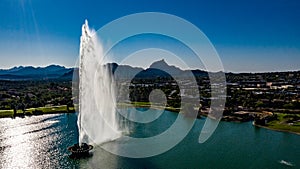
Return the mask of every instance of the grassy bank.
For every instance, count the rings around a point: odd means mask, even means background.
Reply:
[[[276,113],[277,117],[277,120],[275,120],[268,122],[265,126],[257,125],[255,126],[262,127],[268,129],[285,132],[295,133],[296,134],[300,134],[300,115],[298,114],[294,114],[292,115],[290,114]],[[151,105],[151,103],[149,102],[133,102],[131,103],[122,103],[118,104],[118,106],[122,106],[122,105],[126,106],[139,107],[150,107],[156,109],[163,109],[174,112],[180,112],[180,109],[178,109],[171,107],[166,107],[159,105]]]
[[[45,107],[31,108],[25,109],[25,113],[21,110],[17,110],[16,115],[16,116],[20,116],[29,115],[27,116],[34,115],[46,114],[59,113],[68,113],[75,112],[74,107],[69,107],[69,111],[66,105],[61,105],[63,106],[57,106]],[[0,110],[0,118],[9,117],[14,117],[14,111],[12,110]]]
[[[13,110],[0,110],[0,118],[9,117],[13,117]]]
[[[277,117],[277,120],[274,120],[267,123],[265,127],[270,129],[279,131],[283,131],[300,134],[300,115],[298,114],[294,114],[292,115],[290,114],[276,113]]]
[[[273,130],[300,134],[300,116],[299,114],[295,114],[291,115],[291,114],[276,113],[278,119],[268,122],[265,126],[257,125],[256,126],[265,128]],[[33,115],[51,114],[54,113],[70,113],[75,112],[75,111],[74,107],[69,107],[69,111],[66,105],[61,105],[63,106],[42,107],[34,108],[29,108],[25,110],[25,114],[22,110],[17,110],[16,115],[16,116]],[[133,102],[131,103],[118,103],[118,107],[120,108],[125,107],[141,107],[157,109],[161,110],[162,109],[178,113],[181,110],[171,107],[164,107],[163,105],[153,104],[153,105],[149,102]],[[14,113],[13,110],[0,110],[0,118],[9,117],[14,117]]]
[[[178,112],[176,113],[180,112],[180,109],[171,107],[167,107],[160,105],[156,104],[152,104],[149,102],[133,102],[129,103],[118,103],[118,105],[116,106],[121,107],[123,106],[128,107],[141,107],[150,108],[162,110],[163,109],[174,112]]]
[[[25,109],[25,113],[21,110],[17,110],[16,116],[22,116],[26,115],[31,116],[29,115],[34,115],[38,114],[38,115],[42,114],[61,113],[66,113],[75,112],[75,111],[74,107],[69,107],[69,110],[68,110],[66,105],[62,105],[62,106],[41,107],[35,108],[31,108]],[[121,106],[129,107],[127,106],[138,107],[147,107],[155,109],[163,109],[174,112],[178,112],[181,110],[171,107],[165,107],[161,105],[155,105],[154,103],[152,106],[150,102],[133,102],[131,103],[118,103],[118,107],[123,107]],[[14,113],[13,110],[0,110],[0,118],[10,117],[14,117]]]

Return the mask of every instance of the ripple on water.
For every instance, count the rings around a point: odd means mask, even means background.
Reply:
[[[68,145],[62,140],[68,140],[69,136],[73,141],[76,136],[75,129],[76,131],[76,115],[68,116],[61,114],[51,114],[53,115],[32,116],[23,118],[7,119],[0,119],[0,169],[13,168],[60,168],[63,166],[68,167],[65,165],[72,166],[66,155],[65,147]],[[70,125],[67,120],[71,117]]]

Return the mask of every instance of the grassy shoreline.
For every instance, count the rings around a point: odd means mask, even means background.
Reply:
[[[293,114],[295,115],[280,113],[275,113],[278,119],[270,121],[265,125],[261,125],[253,124],[259,127],[267,128],[268,129],[277,131],[286,132],[292,133],[300,135],[300,115],[298,114]]]
[[[171,107],[166,107],[162,105],[151,104],[150,102],[133,102],[131,103],[118,103],[117,106],[120,107],[124,106],[129,107],[135,107],[148,108],[152,107],[150,108],[160,110],[164,109],[172,112],[179,113],[180,111],[180,109]]]
[[[43,107],[31,108],[25,109],[25,112],[24,112],[21,110],[17,110],[16,115],[16,117],[21,117],[27,115],[25,116],[38,115],[48,114],[61,113],[74,113],[75,111],[74,107],[69,107],[69,110],[67,106],[68,105],[63,105],[59,106],[55,106]],[[14,116],[14,111],[12,110],[0,110],[0,118],[13,118]]]
[[[267,129],[280,132],[285,132],[293,134],[300,135],[300,133],[299,129],[296,131],[295,131],[288,129],[282,129],[270,126],[266,126],[260,125],[253,123],[253,126]]]
[[[300,135],[300,121],[293,125],[290,125],[284,122],[284,118],[285,114],[277,113],[278,117],[278,120],[271,121],[269,122],[265,125],[260,125],[253,123],[254,126],[268,129],[276,131],[292,133],[295,134]],[[25,109],[25,113],[21,110],[17,110],[16,116],[19,117],[25,116],[49,114],[60,113],[72,113],[76,112],[74,107],[69,107],[69,109],[66,105],[62,105],[60,106],[42,107]],[[152,104],[148,102],[133,102],[131,103],[119,103],[116,105],[120,108],[125,107],[140,107],[151,108],[160,110],[164,109],[175,113],[179,113],[180,109],[175,108],[171,107],[166,107],[162,105],[158,105]],[[14,114],[13,110],[0,110],[0,118],[6,118],[8,117],[13,118]]]

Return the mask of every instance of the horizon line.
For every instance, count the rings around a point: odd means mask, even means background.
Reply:
[[[17,67],[26,67],[41,68],[45,68],[51,66],[60,66],[65,68],[68,69],[79,68],[76,66],[70,67],[62,64],[50,63],[52,64],[44,65],[19,65],[13,66],[9,68],[0,68],[0,70],[9,70]],[[251,73],[255,74],[256,73],[268,73],[285,72],[296,72],[300,71],[300,68],[296,70],[281,70],[263,71],[259,71],[255,72],[251,71],[228,71],[228,70],[212,72],[213,73],[219,72],[230,73],[237,74],[248,73],[252,74]],[[199,70],[208,72],[208,71],[203,69],[197,68],[186,69],[182,69],[179,67],[175,65],[171,65],[167,64],[170,66],[174,66],[179,69],[184,71],[185,70]],[[124,66],[130,66],[134,68],[141,68],[145,70],[149,68],[151,67],[148,67],[146,68],[134,66],[126,64],[123,65]],[[116,63],[118,65],[122,65],[114,62],[110,62],[112,63]]]

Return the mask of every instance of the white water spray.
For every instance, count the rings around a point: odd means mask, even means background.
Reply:
[[[79,145],[84,142],[87,143],[99,144],[119,138],[122,135],[116,117],[116,105],[115,86],[112,74],[108,67],[104,65],[104,57],[102,45],[98,40],[95,31],[89,29],[87,20],[82,27],[82,34],[80,44],[79,78],[79,114],[77,123],[79,130]]]

